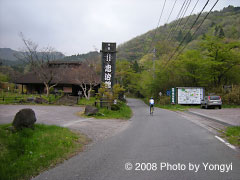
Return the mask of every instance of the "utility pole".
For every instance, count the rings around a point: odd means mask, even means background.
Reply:
[[[153,79],[155,79],[155,66],[156,54],[156,50],[154,46],[153,53]]]

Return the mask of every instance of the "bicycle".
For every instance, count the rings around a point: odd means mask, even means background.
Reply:
[[[153,105],[150,105],[150,115],[153,115],[154,109]]]

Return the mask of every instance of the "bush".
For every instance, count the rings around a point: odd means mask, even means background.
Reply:
[[[227,93],[222,95],[222,98],[223,104],[234,105],[240,105],[240,86],[235,86],[231,89],[233,90]]]
[[[94,104],[96,100],[96,98],[94,97],[90,97],[90,99],[89,100],[85,98],[82,98],[78,100],[78,105],[94,105]]]
[[[111,106],[111,110],[116,111],[120,110],[120,105],[116,104],[114,104]]]
[[[106,89],[106,85],[104,83],[101,85],[101,89],[100,87],[97,94],[97,98],[100,100],[103,99],[107,99],[109,101],[114,101],[115,99],[119,99],[119,95],[124,93],[125,89],[118,84],[116,84],[113,86],[112,93],[107,87]]]
[[[93,117],[96,117],[94,118],[113,119],[111,118],[116,119],[127,119],[131,118],[132,114],[132,112],[130,108],[131,107],[129,107],[124,103],[120,101],[119,101],[117,105],[120,109],[118,110],[110,110],[106,108],[101,108],[99,109],[99,113]]]
[[[171,97],[169,96],[161,96],[159,102],[160,105],[167,105],[171,104]]]

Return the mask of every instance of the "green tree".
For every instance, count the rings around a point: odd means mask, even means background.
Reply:
[[[189,31],[186,35],[186,37],[184,41],[185,43],[189,43],[192,39],[192,36],[190,32]]]
[[[9,80],[8,76],[0,72],[0,82],[8,82]]]
[[[208,71],[209,71],[208,61],[209,60],[204,58],[199,50],[188,50],[180,56],[176,63],[176,74],[179,78],[181,80],[182,86],[207,86],[209,83],[209,79],[210,79]]]
[[[225,79],[226,81],[227,75],[230,71],[231,70],[238,65],[240,65],[240,43],[239,41],[235,41],[223,38],[215,37],[208,36],[202,43],[202,45],[205,49],[204,54],[206,55],[209,60],[210,64],[209,64],[211,68],[209,73],[211,74],[213,82],[215,86],[219,86],[223,83],[223,79]]]
[[[177,41],[181,42],[183,38],[183,34],[181,30],[178,32],[178,34],[176,38]]]
[[[224,30],[223,30],[222,26],[216,26],[215,29],[214,35],[220,38],[224,38],[225,36]]]

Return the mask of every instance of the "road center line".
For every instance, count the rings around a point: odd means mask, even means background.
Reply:
[[[229,147],[235,150],[236,150],[236,147],[227,142],[223,139],[217,136],[214,137],[216,138],[222,142]]]

